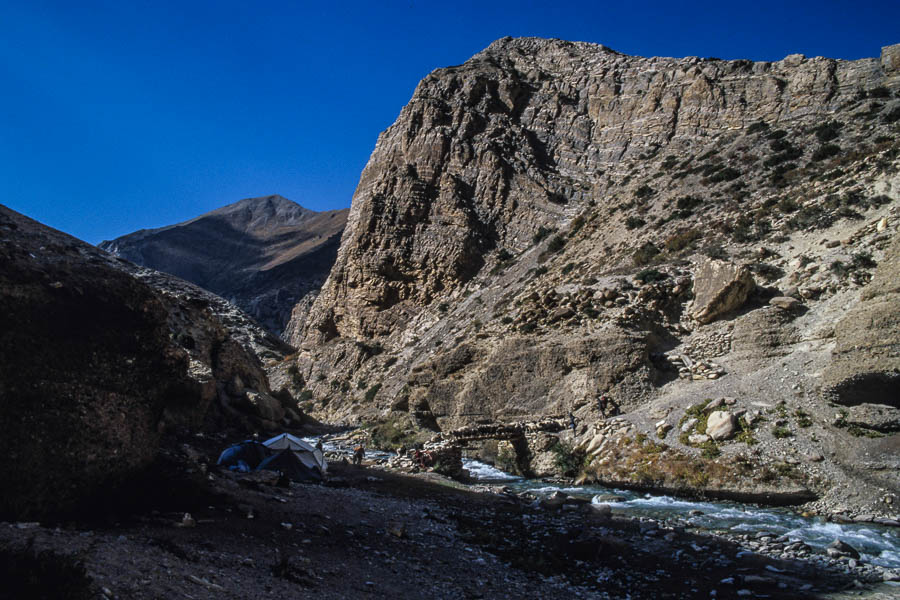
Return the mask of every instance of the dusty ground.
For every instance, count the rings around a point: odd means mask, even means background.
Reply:
[[[208,492],[175,488],[157,506],[169,510],[183,498],[184,509],[169,512],[148,508],[140,513],[98,521],[51,525],[0,523],[0,548],[6,564],[0,598],[249,598],[258,596],[336,598],[390,597],[395,598],[674,598],[731,597],[803,598],[851,588],[852,578],[801,562],[779,561],[743,552],[728,542],[668,529],[655,522],[602,517],[583,504],[553,509],[532,507],[526,502],[499,494],[472,492],[433,474],[406,476],[373,468],[336,464],[326,485],[295,484],[279,488],[273,478],[210,472]],[[26,555],[47,558],[38,568],[21,558]],[[71,576],[63,591],[50,583]],[[76,573],[82,564],[89,583]]]

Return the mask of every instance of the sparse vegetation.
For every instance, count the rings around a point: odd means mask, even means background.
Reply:
[[[533,243],[538,244],[551,234],[553,233],[553,230],[543,226],[540,226],[538,230],[533,237]]]
[[[646,265],[652,262],[656,256],[660,254],[660,250],[650,241],[646,242],[631,255],[635,265],[640,266]]]
[[[551,448],[555,465],[563,475],[574,476],[585,466],[585,455],[581,452],[576,450],[573,445],[558,440]]]
[[[785,426],[781,425],[776,425],[771,432],[773,436],[778,439],[782,439],[794,436],[790,429]]]
[[[644,269],[635,275],[635,279],[643,283],[650,283],[666,279],[668,275],[655,269]]]
[[[642,218],[638,216],[630,216],[625,219],[625,225],[628,230],[639,228],[645,225],[646,221]]]
[[[381,387],[380,383],[372,385],[366,392],[365,395],[365,401],[370,404],[374,399]]]
[[[648,185],[644,184],[637,188],[634,195],[639,200],[645,200],[655,194],[656,192],[653,188]]]
[[[840,154],[841,148],[834,144],[825,144],[820,147],[812,154],[811,159],[813,162],[824,160]]]
[[[691,228],[677,232],[667,239],[664,244],[667,251],[671,253],[679,252],[691,246],[694,242],[702,237],[702,234],[697,229]]]

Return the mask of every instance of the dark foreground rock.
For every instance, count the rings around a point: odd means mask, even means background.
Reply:
[[[0,518],[56,518],[119,503],[122,490],[143,488],[135,481],[157,458],[161,438],[167,430],[275,429],[302,420],[290,395],[271,396],[260,357],[279,359],[286,348],[253,331],[246,321],[220,310],[226,303],[169,276],[163,283],[147,274],[139,280],[136,267],[80,241],[0,206],[0,427],[1,479]]]

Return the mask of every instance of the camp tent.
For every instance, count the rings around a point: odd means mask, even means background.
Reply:
[[[225,449],[220,455],[217,464],[233,470],[244,472],[248,472],[257,468],[270,454],[268,448],[259,442],[251,440],[247,440],[233,445]]]
[[[291,480],[299,482],[310,481],[317,482],[323,480],[323,472],[317,467],[310,467],[301,460],[294,451],[286,449],[277,452],[260,463],[256,470],[268,470],[281,472]]]
[[[267,440],[262,443],[271,451],[278,451],[287,450],[293,453],[300,461],[304,465],[310,469],[318,469],[321,473],[323,477],[327,471],[327,462],[324,457],[322,451],[305,441],[288,433],[284,433]]]

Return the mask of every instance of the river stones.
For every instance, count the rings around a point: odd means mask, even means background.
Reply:
[[[850,545],[840,539],[836,539],[831,543],[830,543],[826,549],[826,553],[833,558],[839,558],[844,556],[848,556],[854,559],[859,559],[860,555],[858,551]]]

